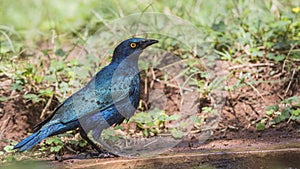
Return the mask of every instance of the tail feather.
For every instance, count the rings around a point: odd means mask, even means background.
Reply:
[[[41,131],[37,131],[39,132],[36,132],[29,136],[24,139],[16,145],[15,144],[14,149],[18,149],[25,145],[27,143],[31,140],[35,138],[39,133]]]
[[[41,141],[45,138],[47,137],[46,132],[44,131],[39,131],[33,134],[28,137],[28,141],[27,138],[23,140],[18,144],[14,147],[14,149],[18,149],[18,151],[22,152],[30,149]]]
[[[40,142],[44,139],[50,136],[57,134],[62,133],[69,130],[76,128],[76,127],[73,122],[69,124],[54,124],[47,127],[43,128],[36,132],[24,139],[16,145],[15,144],[14,149],[18,149],[18,151],[22,152],[30,149],[34,146]]]

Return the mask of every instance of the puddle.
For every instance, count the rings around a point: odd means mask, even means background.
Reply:
[[[204,153],[180,153],[172,155],[168,155],[151,158],[135,158],[131,159],[125,158],[92,159],[78,160],[80,159],[66,160],[63,162],[55,162],[51,161],[37,162],[30,161],[26,162],[19,162],[15,164],[6,165],[0,167],[2,169],[33,169],[67,168],[78,169],[82,168],[87,169],[112,169],[135,168],[145,169],[170,168],[170,169],[179,168],[191,169],[214,168],[220,169],[227,168],[245,169],[249,168],[262,169],[295,169],[300,168],[300,148],[287,148],[283,149],[263,150],[235,151],[223,151]]]
[[[24,161],[20,162],[13,163],[7,164],[2,165],[4,166],[0,166],[0,169],[51,169],[51,164],[47,163],[48,162],[36,161]]]

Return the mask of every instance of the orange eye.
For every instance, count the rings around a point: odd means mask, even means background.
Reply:
[[[132,48],[136,48],[137,44],[136,46],[136,43],[130,43],[130,47]]]

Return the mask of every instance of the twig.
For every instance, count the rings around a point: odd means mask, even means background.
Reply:
[[[144,144],[144,148],[158,141],[159,140],[154,140],[150,142],[145,145]]]
[[[288,52],[288,53],[283,63],[282,68],[282,72],[284,72],[284,70],[287,60],[289,57],[291,52],[294,48],[296,46],[292,45]]]
[[[45,115],[45,113],[50,106],[53,99],[54,94],[52,94],[46,105],[43,110],[40,116],[40,119],[43,119]]]
[[[145,83],[144,90],[145,95],[147,95],[148,91],[147,88],[148,90],[148,80],[147,75],[144,82]],[[147,72],[146,71],[146,73],[147,73]]]
[[[145,108],[145,110],[148,110],[148,105],[146,101],[144,100],[139,100],[143,103],[141,104],[144,104]]]
[[[157,80],[156,79],[155,73],[153,69],[154,68],[150,68],[150,70],[152,74],[152,78],[153,80],[151,80],[150,84],[150,88],[153,88],[154,84],[154,80]]]
[[[244,81],[245,84],[250,86],[263,100],[266,104],[266,101],[263,96],[255,87],[255,85],[254,87],[251,83]],[[240,78],[236,77],[236,79],[241,80]]]
[[[284,100],[284,99],[281,95],[277,93],[276,95],[282,100]]]
[[[188,59],[183,59],[172,63],[164,66],[162,67],[159,68],[161,69],[166,69],[173,66],[178,64],[183,63],[189,60],[197,60],[194,58],[186,58]],[[186,63],[185,65],[187,65]]]
[[[155,80],[158,82],[164,84],[170,87],[177,88],[175,89],[180,89],[192,92],[195,91],[193,89],[184,87],[176,86],[176,85],[161,81],[158,79]]]
[[[262,99],[264,102],[265,104],[266,102],[266,101],[263,96],[251,83],[245,82],[245,83],[251,87]]]
[[[290,80],[287,88],[284,94],[285,97],[286,95],[289,90],[293,80],[295,73],[295,69],[293,69],[291,80]]]
[[[272,63],[258,63],[256,64],[248,64],[238,65],[230,67],[229,66],[229,70],[242,68],[245,67],[255,67],[270,66],[274,66],[274,64]]]
[[[77,151],[76,151],[69,146],[65,146],[68,150],[74,153],[77,153]]]

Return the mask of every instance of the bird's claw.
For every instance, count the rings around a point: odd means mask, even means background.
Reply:
[[[118,157],[118,155],[112,153],[106,152],[90,152],[92,153],[87,153],[86,156],[86,158],[109,158]]]
[[[118,157],[118,155],[112,153],[106,152],[102,152],[104,153],[99,153],[98,156],[98,158],[109,158]]]

